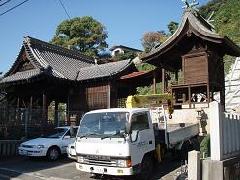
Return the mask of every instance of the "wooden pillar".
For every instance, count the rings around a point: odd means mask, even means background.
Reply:
[[[107,98],[107,108],[111,108],[111,86],[112,85],[108,84],[107,95],[108,93]]]
[[[58,108],[59,102],[57,101],[55,101],[54,115],[54,126],[57,127],[58,125],[58,120],[59,122],[58,115]]]
[[[31,124],[32,116],[32,111],[33,101],[33,97],[31,95],[29,105],[29,120]]]
[[[20,98],[18,96],[17,101],[17,109],[19,109],[20,105]]]
[[[189,108],[191,108],[191,86],[188,86],[188,94],[189,104]]]
[[[46,124],[48,120],[47,117],[48,119],[47,114],[47,97],[45,91],[42,95],[42,124]]]
[[[223,87],[222,90],[220,92],[220,99],[221,109],[224,113],[225,109],[225,90]]]
[[[177,83],[178,85],[178,71],[175,71],[175,80]]]
[[[165,70],[166,69],[162,68],[162,93],[166,92],[165,91]]]
[[[156,94],[156,74],[154,70],[153,75],[153,94]]]
[[[19,107],[20,109],[20,99],[18,96],[17,101],[17,105],[16,109],[17,107],[16,112],[16,121],[19,122],[20,118]]]
[[[70,109],[69,111],[70,107],[70,96],[68,91],[67,104],[67,125],[70,125]]]
[[[168,89],[168,76],[165,76],[165,90],[167,93]]]

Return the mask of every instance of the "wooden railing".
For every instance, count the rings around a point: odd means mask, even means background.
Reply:
[[[0,140],[0,157],[16,156],[18,153],[17,154],[17,149],[21,143],[23,141],[19,140]]]

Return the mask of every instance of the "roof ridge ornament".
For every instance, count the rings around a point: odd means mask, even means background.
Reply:
[[[190,3],[189,0],[182,0],[183,3],[185,3],[185,6],[182,7],[185,9],[189,9],[195,11],[193,12],[198,12],[199,10],[197,7],[199,4],[200,3],[195,0],[192,0]]]
[[[197,6],[199,5],[199,1],[198,3],[197,0],[191,0],[191,3],[190,1],[189,3],[190,0],[182,0],[183,3],[185,3],[185,6],[182,7],[187,11],[187,10],[192,12],[193,14],[194,15],[199,18],[203,20],[208,26],[210,26],[211,31],[214,31],[215,33],[215,26],[212,24],[211,23],[215,20],[212,20],[212,18],[215,12],[213,11],[207,19],[204,18],[199,12],[199,10]]]

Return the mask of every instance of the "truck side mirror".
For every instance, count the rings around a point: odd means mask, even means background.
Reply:
[[[132,132],[130,125],[130,123],[126,122],[125,126],[126,128],[126,132],[127,134],[131,134]]]

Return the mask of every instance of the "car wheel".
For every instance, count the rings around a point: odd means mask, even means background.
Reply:
[[[60,152],[58,148],[56,147],[51,147],[47,152],[47,157],[49,161],[54,161],[58,159],[60,155]]]

